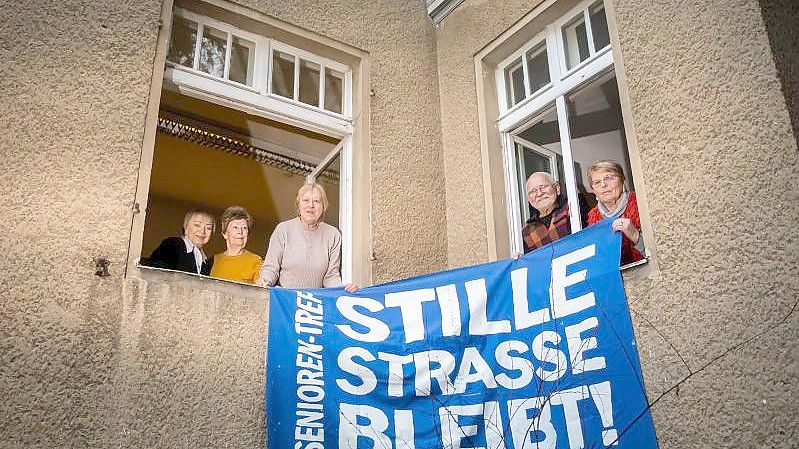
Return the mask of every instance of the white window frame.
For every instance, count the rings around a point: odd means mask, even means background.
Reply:
[[[191,68],[167,60],[164,76],[165,82],[181,92],[219,103],[224,103],[245,111],[258,110],[257,115],[307,128],[310,124],[312,130],[330,135],[341,136],[352,133],[352,69],[346,65],[289,45],[274,39],[254,34],[218,20],[180,8],[174,8],[173,17],[181,17],[197,23],[197,37],[193,64]],[[222,78],[215,77],[198,69],[197,47],[201,45],[203,28],[209,26],[246,39],[255,43],[253,83],[252,87]],[[324,105],[324,68],[329,68],[343,74],[342,94],[343,98],[342,113],[338,113],[301,102],[297,99],[300,58],[320,65],[320,104]],[[293,99],[271,93],[272,56],[274,49],[295,56],[294,91]],[[226,55],[226,72],[228,67]]]
[[[352,231],[353,191],[353,140],[352,97],[353,93],[352,70],[349,66],[267,37],[254,34],[218,20],[180,8],[174,8],[172,18],[181,17],[197,23],[197,36],[194,56],[193,67],[187,67],[167,60],[164,72],[164,87],[173,89],[183,94],[305,129],[317,132],[340,139],[339,144],[325,156],[308,177],[309,181],[315,179],[336,157],[340,155],[339,202],[339,225],[342,235],[341,275],[344,283],[353,282],[353,235]],[[230,42],[234,34],[255,43],[253,70],[253,87],[213,76],[198,69],[197,47],[201,44],[202,30],[206,25],[228,33],[225,73],[229,66]],[[300,58],[320,65],[320,105],[324,105],[324,69],[329,68],[343,74],[342,97],[342,114],[297,101]],[[272,53],[276,50],[295,56],[294,85],[294,99],[271,93]]]
[[[499,110],[497,125],[501,138],[505,186],[507,198],[505,204],[510,236],[510,254],[524,251],[521,237],[522,211],[515,146],[516,134],[524,125],[553,105],[558,123],[567,199],[570,204],[579,204],[577,195],[576,182],[571,147],[571,137],[566,101],[566,95],[605,72],[613,69],[613,57],[610,44],[597,51],[594,46],[589,10],[598,0],[585,0],[549,24],[542,31],[497,65],[495,77]],[[539,44],[546,39],[550,74],[550,82],[515,105],[508,107],[508,94],[504,74],[507,67],[525,57],[527,51]],[[587,58],[568,71],[561,28],[581,13],[586,23],[586,32],[588,36],[589,54]],[[570,207],[571,232],[575,233],[582,229],[579,207]],[[525,63],[525,86],[530,86]]]

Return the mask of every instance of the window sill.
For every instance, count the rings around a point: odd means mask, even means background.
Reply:
[[[174,270],[145,266],[137,263],[131,277],[137,278],[149,282],[156,282],[165,283],[178,288],[200,291],[213,291],[240,297],[262,300],[269,298],[269,289],[251,284],[215,278],[197,274]]]
[[[620,266],[620,270],[623,271],[636,267],[647,264],[649,261],[649,257],[646,257],[642,259],[641,260],[624,265]]]

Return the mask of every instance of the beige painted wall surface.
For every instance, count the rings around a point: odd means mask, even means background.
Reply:
[[[447,218],[448,264],[452,268],[485,262],[490,259],[487,238],[482,162],[478,116],[477,88],[473,56],[498,35],[517,21],[540,1],[480,1],[468,2],[462,4],[440,24],[436,34],[439,71],[439,87],[441,99],[441,127],[446,184]],[[501,148],[490,148],[498,153]]]
[[[0,446],[4,448],[93,447],[113,431],[107,421],[110,380],[114,371],[120,312],[121,275],[127,252],[131,213],[160,8],[159,1],[28,1],[2,2],[2,67],[0,71],[0,154],[2,194],[0,205],[0,242],[4,251],[0,264]],[[104,280],[94,276],[93,256],[110,257],[112,277]]]
[[[0,264],[0,448],[99,447],[264,447],[263,397],[266,308],[263,290],[211,281],[203,283],[184,275],[132,270],[133,278],[123,279],[156,41],[161,1],[28,1],[4,3],[2,27],[5,38],[0,52],[7,63],[0,68],[2,183],[0,237],[5,255]],[[341,2],[331,1],[244,2],[255,9],[369,52],[371,79],[370,147],[355,150],[370,153],[375,283],[442,269],[446,266],[445,212],[433,29],[421,2]],[[103,279],[94,276],[93,256],[109,257],[111,277]]]
[[[799,217],[797,149],[758,3],[754,0],[677,2],[641,0],[620,0],[616,2],[620,47],[626,70],[633,119],[643,171],[638,181],[646,186],[659,265],[631,271],[625,277],[650,401],[665,395],[653,408],[657,433],[663,448],[795,447],[799,371],[795,341],[799,340],[799,320],[795,307],[799,291],[799,235],[794,227]],[[449,266],[461,266],[487,259],[480,150],[473,56],[540,2],[468,0],[445,19],[437,33],[448,222]]]

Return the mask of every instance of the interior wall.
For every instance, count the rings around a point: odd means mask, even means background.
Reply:
[[[636,153],[642,164],[637,181],[646,187],[645,201],[655,233],[656,267],[635,268],[624,273],[646,385],[661,448],[793,447],[797,428],[793,401],[798,381],[795,363],[799,324],[795,308],[799,290],[798,239],[794,226],[799,213],[797,150],[759,2],[608,0],[613,50],[622,65],[619,84],[627,95]],[[477,76],[493,77],[490,67],[476,74],[474,56],[541,2],[465,0],[436,30],[449,222],[459,225],[449,228],[449,262],[452,267],[487,260],[483,188],[491,195],[503,194],[475,181],[485,179],[483,155],[498,150],[497,139],[479,135]],[[484,133],[496,133],[489,116]],[[483,96],[492,101],[491,91]]]
[[[206,210],[219,220],[225,208],[234,205],[244,206],[254,218],[255,224],[247,243],[247,249],[261,256],[265,254],[269,237],[278,223],[296,216],[295,202],[297,190],[305,181],[305,175],[291,173],[275,167],[263,164],[249,158],[210,148],[172,136],[159,133],[156,142],[142,249],[143,256],[149,255],[165,237],[179,235],[184,215],[189,210]],[[339,203],[338,185],[327,183],[330,205],[324,219],[335,227],[338,223]],[[221,235],[221,228],[217,230],[205,249],[209,255],[225,251],[225,243]]]

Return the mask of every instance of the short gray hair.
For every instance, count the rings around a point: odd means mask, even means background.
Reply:
[[[196,215],[202,215],[206,217],[211,221],[213,228],[212,232],[216,230],[216,221],[214,217],[209,213],[205,211],[201,210],[190,210],[185,214],[181,231],[181,235],[185,235],[187,225],[192,218]]]

